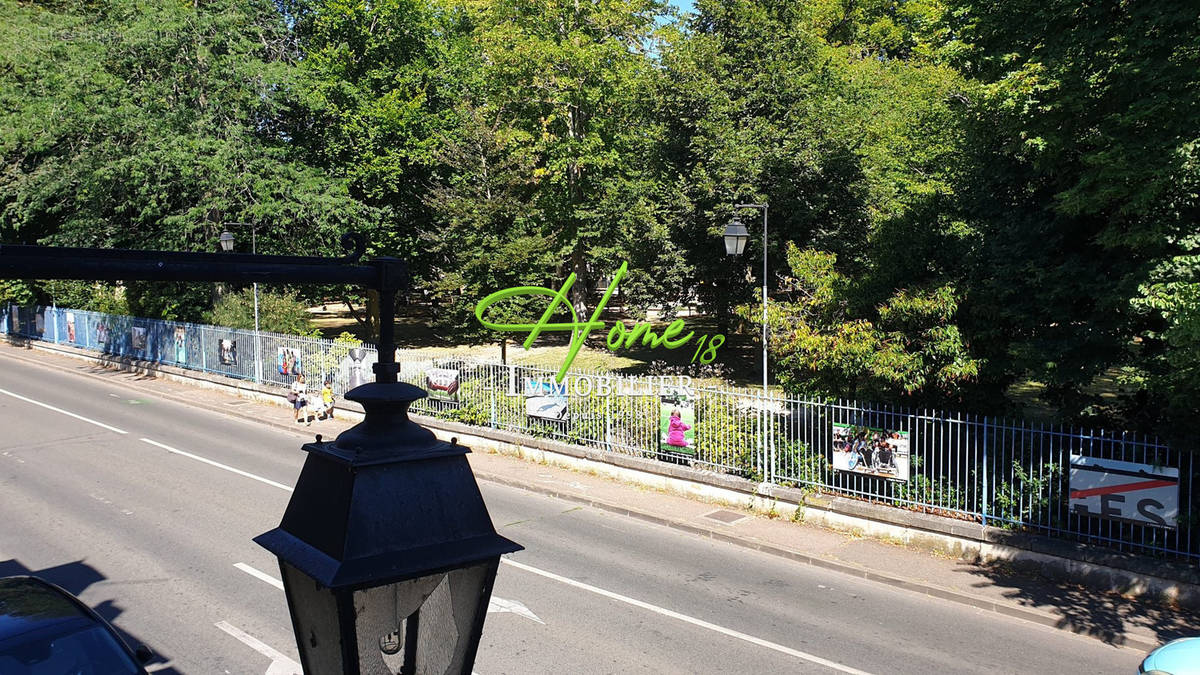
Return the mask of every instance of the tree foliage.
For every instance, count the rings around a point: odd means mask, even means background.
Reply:
[[[296,46],[275,6],[268,2],[147,3],[112,0],[85,7],[68,5],[51,8],[6,2],[0,6],[0,236],[5,242],[180,250],[215,250],[217,237],[229,221],[258,223],[259,252],[310,253],[336,250],[336,233],[358,224],[368,211],[348,194],[346,186],[303,161],[288,140],[296,134],[284,109],[295,77]],[[162,286],[130,286],[131,302],[157,316],[198,319],[209,301],[195,288],[186,302],[174,303]],[[150,294],[140,303],[135,295]]]
[[[971,356],[955,323],[960,299],[952,288],[942,287],[925,290],[900,290],[866,313],[855,310],[863,304],[855,298],[855,281],[837,270],[837,255],[812,249],[801,249],[792,244],[786,253],[791,274],[786,283],[791,299],[767,305],[770,350],[781,367],[780,381],[786,389],[812,396],[858,396],[875,399],[938,400],[952,397],[979,372],[979,362]],[[741,309],[745,318],[760,321],[761,305]]]
[[[1125,414],[1149,424],[1164,400],[1193,399],[1199,381],[1176,370],[1185,333],[1167,328],[1187,313],[1187,296],[1166,289],[1191,283],[1199,213],[1195,121],[1200,118],[1200,52],[1195,45],[1200,18],[1193,7],[1104,2],[1090,4],[1020,1],[1000,3],[954,2],[965,47],[955,63],[982,85],[971,104],[966,146],[973,156],[961,195],[963,208],[982,233],[968,310],[975,349],[991,363],[988,379],[999,385],[1028,376],[1047,384],[1047,397],[1066,414]],[[1097,377],[1121,369],[1137,395],[1102,400],[1091,387]]]
[[[260,331],[287,334],[307,334],[312,332],[306,306],[296,294],[274,292],[260,289],[257,300],[258,312],[258,327]],[[206,322],[214,325],[247,330],[255,330],[255,300],[252,289],[248,288],[236,292],[224,293],[216,302],[212,310],[205,318]]]
[[[1108,416],[1150,427],[1193,416],[1200,396],[1200,238],[1200,135],[1200,18],[1192,7],[1109,2],[936,0],[702,0],[682,19],[662,0],[460,0],[142,2],[106,0],[85,4],[0,2],[0,242],[209,250],[228,222],[253,225],[261,253],[335,253],[336,235],[353,228],[367,233],[372,253],[408,259],[419,297],[436,304],[435,320],[458,339],[486,339],[472,313],[475,300],[516,284],[556,287],[574,273],[573,304],[581,308],[623,260],[631,269],[612,305],[639,316],[696,302],[727,327],[759,321],[758,287],[770,287],[773,370],[790,391],[962,405],[989,412],[1019,409],[1012,385],[1034,380],[1064,419]],[[124,284],[124,296],[89,284],[5,282],[0,298],[23,301],[65,299],[92,307],[122,301],[129,311],[185,319],[201,318],[214,294],[208,285]],[[740,203],[769,203],[768,279],[760,278],[761,222],[753,211],[740,213],[753,236],[745,258],[726,258],[719,236]],[[530,319],[540,305],[516,302],[494,307],[493,319]],[[345,288],[339,293],[357,308],[371,302]],[[1098,391],[1097,382],[1116,379],[1125,392]],[[243,251],[247,225],[233,226]]]

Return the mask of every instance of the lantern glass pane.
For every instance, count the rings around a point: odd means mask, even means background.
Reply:
[[[406,643],[415,621],[415,672],[419,675],[442,675],[462,672],[478,612],[486,611],[486,600],[480,596],[494,564],[490,562],[448,572],[383,586],[353,592],[360,673],[367,675],[393,675],[400,673],[411,645]]]
[[[281,570],[290,608],[293,613],[298,640],[304,653],[305,664],[310,672],[323,673],[343,673],[340,632],[335,596],[331,590],[321,585],[312,578],[287,563],[281,563]]]

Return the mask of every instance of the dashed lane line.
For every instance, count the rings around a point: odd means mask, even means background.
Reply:
[[[0,389],[0,393],[44,408],[79,420],[105,429],[120,434],[127,434],[128,432],[118,428],[62,409],[27,397],[15,393],[4,389]]]
[[[147,438],[140,438],[141,441],[169,452],[175,454],[185,457],[240,475],[289,492],[293,492],[294,488],[290,486],[223,464],[210,459],[181,450],[172,447]]]
[[[245,563],[238,562],[234,564],[234,567],[277,588],[282,591],[284,588],[282,581],[267,573],[259,570]]]

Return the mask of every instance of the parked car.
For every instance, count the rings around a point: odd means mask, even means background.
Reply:
[[[1139,673],[1150,675],[1200,675],[1200,637],[1192,637],[1178,639],[1161,646],[1148,654],[1139,667]]]
[[[144,646],[134,652],[106,621],[73,595],[53,584],[32,576],[0,577],[0,672],[4,675],[147,675],[141,664],[153,656]]]

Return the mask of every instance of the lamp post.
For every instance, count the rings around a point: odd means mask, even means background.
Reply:
[[[768,381],[767,349],[768,331],[767,317],[768,285],[767,268],[768,204],[737,204],[734,208],[755,208],[761,210],[763,219],[762,296],[763,315],[762,326],[762,375],[764,397],[767,393]],[[727,255],[742,255],[744,251],[749,238],[748,230],[736,216],[726,227],[724,233],[724,238]]]
[[[762,384],[764,403],[768,400],[768,339],[769,335],[767,306],[768,296],[767,246],[768,238],[768,203],[744,203],[734,205],[739,209],[758,209],[762,211],[763,233],[762,274]],[[724,238],[727,255],[742,255],[749,238],[749,232],[736,215],[725,229]],[[763,458],[767,461],[767,434],[761,434],[763,441]],[[774,457],[770,457],[770,466],[774,468]],[[764,477],[769,478],[769,472],[763,471]],[[764,409],[764,423],[767,414]]]
[[[407,417],[410,404],[427,394],[421,389],[398,381],[394,334],[394,298],[407,279],[403,262],[389,257],[358,264],[366,239],[343,237],[343,244],[354,244],[354,251],[341,259],[225,253],[187,253],[77,249],[0,245],[0,279],[67,279],[352,284],[380,291],[379,361],[373,365],[376,380],[347,392],[346,397],[363,405],[365,419],[330,442],[306,443],[307,458],[279,527],[254,539],[278,557],[304,672],[324,675],[375,672],[470,674],[473,665],[500,556],[522,548],[496,533],[461,445],[441,442]]]
[[[253,291],[254,336],[255,352],[255,383],[261,383],[262,377],[262,360],[260,337],[258,291],[258,282],[253,282]],[[221,247],[224,252],[232,252],[234,243],[234,235],[226,229],[219,237]],[[256,255],[256,223],[235,223],[231,222],[224,225],[244,226],[249,225],[251,229],[252,239],[252,255]]]

